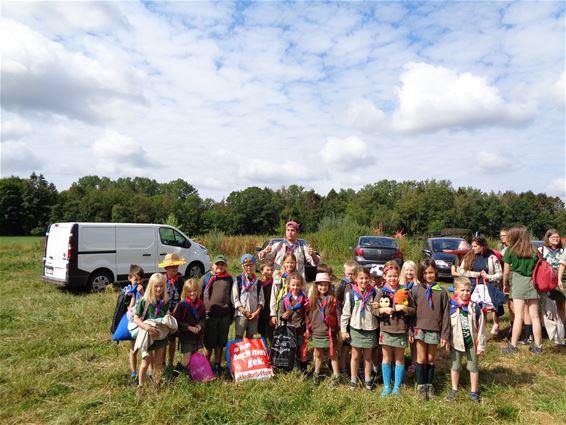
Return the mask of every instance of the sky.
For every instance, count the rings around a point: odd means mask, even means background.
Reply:
[[[0,26],[1,72],[1,176],[27,177],[35,170],[63,191],[82,176],[97,175],[115,178],[142,176],[165,182],[180,178],[192,184],[202,196],[220,200],[232,192],[252,186],[277,188],[297,184],[325,196],[331,188],[359,188],[382,179],[403,180],[449,179],[455,187],[474,187],[486,191],[542,192],[566,199],[565,50],[565,2],[522,2],[422,2],[14,2],[2,1]]]

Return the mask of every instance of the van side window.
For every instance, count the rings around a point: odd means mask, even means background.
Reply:
[[[185,237],[178,232],[170,228],[159,228],[160,239],[162,244],[166,245],[189,248],[190,244]]]

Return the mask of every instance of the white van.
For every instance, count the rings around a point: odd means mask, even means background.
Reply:
[[[205,247],[191,240],[179,230],[171,226],[158,224],[83,223],[74,223],[56,223],[49,226],[46,236],[45,255],[43,259],[43,279],[49,282],[70,287],[83,287],[95,292],[103,289],[109,283],[127,281],[130,265],[135,264],[144,268],[145,277],[149,277],[152,273],[164,270],[157,267],[162,262],[166,254],[174,252],[189,262],[178,269],[186,277],[197,277],[210,270],[210,258]]]

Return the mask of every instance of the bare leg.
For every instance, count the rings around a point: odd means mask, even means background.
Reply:
[[[516,347],[522,332],[523,322],[524,308],[525,302],[524,300],[514,299],[513,302],[515,310],[515,318],[513,322],[513,327],[511,340],[511,344]]]
[[[540,347],[542,344],[542,334],[540,318],[539,313],[539,306],[537,298],[532,300],[527,300],[527,304],[530,318],[532,323],[533,334],[534,340],[536,345]]]

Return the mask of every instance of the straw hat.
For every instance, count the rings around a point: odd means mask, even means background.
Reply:
[[[185,259],[181,258],[175,253],[168,253],[165,257],[162,263],[158,264],[160,268],[166,268],[172,266],[178,266],[183,265],[188,263]]]

